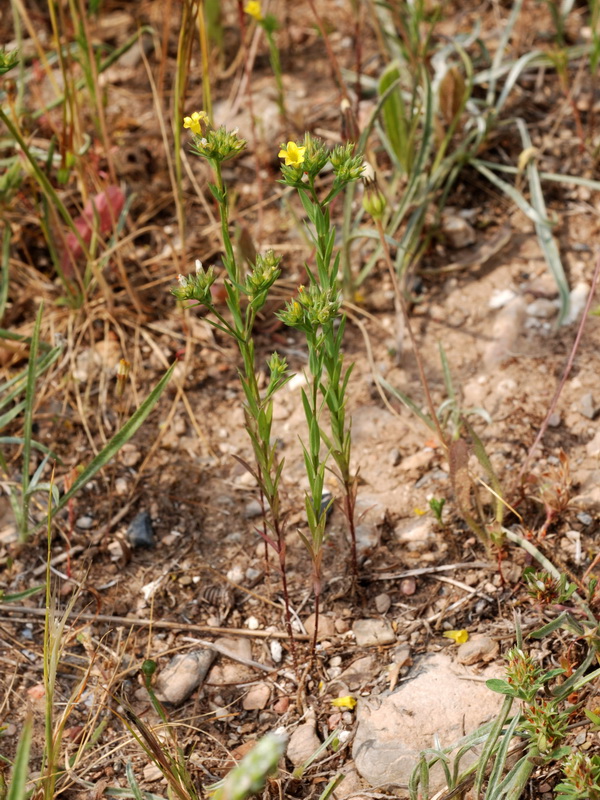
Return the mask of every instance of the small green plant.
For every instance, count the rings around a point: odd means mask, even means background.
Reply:
[[[562,605],[568,602],[575,592],[577,588],[574,583],[569,582],[566,575],[562,574],[557,578],[544,571],[536,571],[531,567],[527,567],[523,572],[523,578],[526,584],[528,594],[538,603],[543,607],[554,604],[558,604]]]
[[[446,502],[445,498],[431,498],[429,501],[429,506],[433,513],[435,517],[438,524],[442,524],[443,509]]]
[[[214,130],[205,112],[195,112],[184,118],[184,127],[190,129],[193,139],[192,151],[207,160],[212,168],[215,182],[210,184],[210,189],[218,205],[224,254],[226,303],[230,318],[223,315],[212,299],[211,288],[217,277],[213,266],[206,269],[197,261],[195,275],[179,276],[179,286],[171,291],[182,302],[192,301],[210,311],[207,321],[235,342],[242,360],[240,377],[245,399],[244,405],[245,425],[254,452],[255,467],[239,459],[255,478],[268,509],[263,515],[266,528],[262,533],[264,540],[278,555],[286,612],[286,623],[295,658],[286,569],[285,518],[281,506],[279,487],[283,464],[276,459],[276,443],[272,440],[273,397],[291,378],[286,361],[274,352],[268,362],[270,376],[266,391],[261,393],[255,366],[255,349],[253,332],[256,316],[264,306],[270,289],[280,275],[279,262],[273,251],[257,256],[250,272],[244,276],[236,256],[229,228],[229,209],[228,192],[222,177],[222,163],[234,157],[244,149],[246,142],[234,132],[229,132],[224,127]]]
[[[571,752],[564,760],[562,764],[563,780],[555,788],[555,800],[600,800],[600,756],[596,755],[590,756],[580,752]]]
[[[324,477],[330,455],[335,463],[334,473],[344,493],[344,511],[348,525],[351,548],[352,572],[355,580],[358,574],[355,523],[357,476],[351,468],[351,429],[346,414],[346,392],[353,366],[345,367],[342,346],[346,318],[340,315],[341,297],[338,278],[340,254],[334,251],[336,229],[330,218],[330,206],[333,200],[348,184],[357,180],[362,172],[362,158],[354,155],[351,144],[328,151],[321,142],[306,134],[303,144],[289,142],[279,151],[279,157],[284,159],[281,169],[284,183],[296,189],[309,222],[307,227],[310,238],[315,247],[315,270],[305,264],[309,286],[301,286],[295,299],[289,302],[279,317],[285,324],[303,332],[307,343],[309,362],[308,391],[302,390],[302,400],[309,434],[307,442],[303,444],[305,465],[310,487],[305,499],[305,504],[310,537],[301,536],[313,563],[313,583],[317,618],[321,588],[321,563],[328,504],[323,503]],[[317,191],[316,181],[327,163],[331,165],[334,175],[333,185],[323,196]],[[329,416],[329,426],[326,431],[322,416],[326,408]]]

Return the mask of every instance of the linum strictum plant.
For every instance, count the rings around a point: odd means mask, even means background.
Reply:
[[[222,314],[213,301],[211,287],[217,278],[213,265],[206,269],[196,260],[196,273],[188,276],[179,275],[179,285],[171,291],[181,301],[193,300],[210,312],[207,322],[234,340],[241,356],[242,364],[239,374],[245,398],[244,407],[245,427],[251,441],[256,465],[252,466],[241,458],[236,457],[255,478],[261,494],[264,528],[260,533],[267,544],[277,553],[281,574],[287,628],[294,662],[296,658],[291,620],[286,571],[285,519],[281,509],[279,487],[283,464],[276,458],[276,444],[271,437],[274,396],[291,378],[285,359],[274,352],[268,361],[269,379],[266,390],[261,394],[256,371],[253,332],[256,315],[264,306],[270,289],[280,275],[279,259],[271,249],[263,255],[257,255],[252,270],[242,277],[229,231],[229,207],[227,190],[223,182],[221,166],[223,162],[238,155],[246,145],[245,141],[224,127],[213,129],[205,112],[195,112],[184,120],[184,127],[191,129],[193,140],[192,152],[209,161],[216,179],[209,187],[218,204],[224,252],[222,258],[226,273],[224,283],[229,317]]]
[[[350,534],[353,576],[356,580],[358,570],[355,525],[355,508],[358,479],[351,467],[351,427],[346,415],[346,392],[353,365],[345,367],[342,347],[346,317],[340,314],[341,298],[338,281],[340,254],[334,252],[336,229],[330,218],[330,204],[346,185],[358,179],[362,171],[362,157],[353,155],[353,144],[337,147],[331,152],[319,141],[306,134],[303,144],[289,142],[279,151],[279,157],[284,159],[281,169],[284,183],[296,189],[308,218],[307,230],[315,248],[316,271],[305,264],[309,287],[300,286],[297,295],[278,316],[288,326],[301,330],[306,338],[309,360],[309,386],[301,392],[308,432],[308,441],[303,444],[305,465],[309,482],[309,490],[304,498],[310,537],[301,535],[313,564],[313,582],[315,597],[315,629],[312,653],[316,644],[321,583],[321,564],[328,504],[323,502],[324,477],[330,455],[337,467],[332,469],[344,493],[344,510]],[[330,189],[320,196],[315,182],[329,161],[333,169],[334,179]],[[326,407],[330,425],[325,429],[322,418]]]

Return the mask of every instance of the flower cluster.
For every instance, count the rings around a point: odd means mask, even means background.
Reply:
[[[263,306],[269,290],[279,276],[281,272],[279,265],[281,258],[276,256],[273,250],[269,250],[264,256],[259,254],[256,258],[256,262],[252,271],[246,278],[244,290],[256,310]]]
[[[212,266],[205,271],[200,260],[196,260],[196,274],[187,276],[181,275],[178,276],[178,286],[171,289],[172,294],[179,300],[195,300],[204,305],[208,306],[212,305],[211,287],[216,279],[216,275]]]
[[[2,75],[14,68],[19,62],[19,50],[14,50],[8,53],[4,48],[0,48],[0,75]]]
[[[569,710],[559,711],[554,702],[539,699],[525,708],[523,712],[525,719],[521,728],[534,741],[540,753],[544,755],[554,750],[566,735],[568,727]]]
[[[348,142],[347,144],[335,147],[330,156],[330,160],[335,175],[338,180],[344,183],[352,182],[359,179],[362,175],[364,168],[362,156],[353,156],[354,146],[353,142]]]
[[[190,116],[184,117],[183,126],[191,131],[193,136],[193,150],[196,154],[213,162],[222,162],[234,157],[246,147],[246,141],[238,136],[237,128],[230,132],[223,126],[215,130],[211,125],[207,114],[203,111],[195,111]]]
[[[267,363],[269,371],[269,383],[265,395],[265,399],[268,399],[286,383],[292,377],[288,370],[288,365],[286,359],[281,357],[275,350]]]
[[[319,140],[307,133],[302,144],[290,141],[286,145],[282,144],[277,157],[285,159],[281,169],[284,184],[298,188],[302,187],[307,179],[312,181],[322,170],[329,161],[335,175],[337,191],[343,186],[360,178],[363,172],[363,165],[361,156],[353,156],[354,146],[351,142],[337,147],[332,152]]]
[[[341,296],[335,289],[323,289],[314,282],[307,291],[303,286],[299,287],[297,298],[287,303],[285,309],[277,315],[286,325],[308,331],[314,331],[320,326],[324,325],[338,317],[341,303]]]

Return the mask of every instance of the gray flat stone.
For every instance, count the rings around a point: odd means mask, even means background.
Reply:
[[[489,690],[481,680],[471,681],[464,678],[474,674],[468,668],[457,665],[443,652],[424,657],[414,668],[415,678],[402,684],[401,688],[390,695],[359,701],[357,708],[357,730],[353,745],[353,757],[358,773],[374,787],[406,786],[421,750],[434,746],[434,736],[438,735],[441,747],[446,747],[494,717],[502,704],[503,697]],[[430,790],[432,794],[445,786],[443,771],[436,766],[431,771]],[[499,676],[499,669],[489,668],[476,674],[488,678]],[[468,767],[470,752],[461,759],[461,767]]]

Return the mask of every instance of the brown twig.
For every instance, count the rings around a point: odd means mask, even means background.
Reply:
[[[523,478],[532,459],[536,449],[540,443],[548,427],[550,419],[555,412],[560,396],[573,366],[575,358],[583,333],[584,327],[588,316],[600,273],[600,253],[597,258],[589,293],[569,358],[561,379],[555,392],[544,420],[533,444],[529,450],[521,468],[519,475],[519,481],[522,482]]]
[[[143,619],[72,611],[67,616],[81,620],[95,622],[104,622],[122,626],[130,626],[151,627],[158,629],[203,633],[211,633],[217,635],[233,635],[267,639],[271,638],[285,640],[290,638],[288,633],[280,631],[272,632],[266,631],[208,626],[179,622],[173,622],[161,620]],[[40,608],[34,608],[0,603],[0,612],[17,613],[41,617],[45,616],[47,610]],[[294,633],[295,641],[309,641],[310,637],[307,635]],[[50,612],[59,617],[62,612],[57,610]]]

